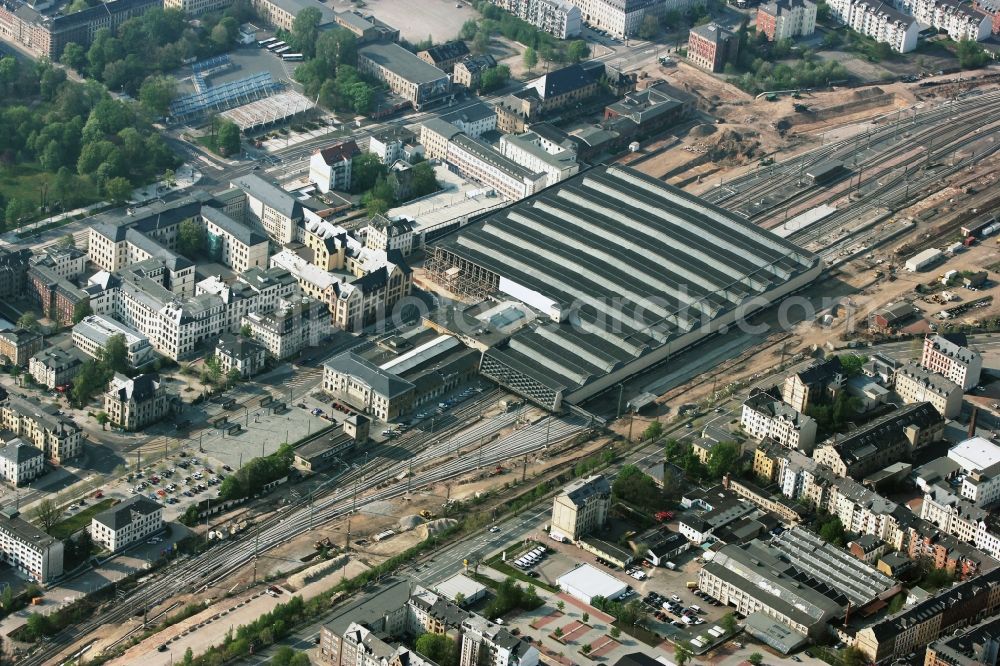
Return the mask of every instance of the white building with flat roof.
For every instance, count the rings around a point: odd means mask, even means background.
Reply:
[[[594,597],[600,596],[610,600],[616,599],[626,592],[627,585],[615,577],[600,570],[590,564],[583,564],[557,579],[556,583],[562,591],[584,602],[589,604]]]
[[[1000,446],[982,437],[977,436],[964,440],[948,451],[948,457],[960,465],[963,469],[970,470],[976,469],[983,470],[1000,462]]]
[[[104,349],[111,337],[121,335],[124,339],[127,352],[127,359],[130,367],[139,367],[155,359],[155,352],[147,337],[130,327],[107,316],[98,314],[87,316],[73,327],[72,338],[74,345],[89,356],[96,358],[100,350]]]

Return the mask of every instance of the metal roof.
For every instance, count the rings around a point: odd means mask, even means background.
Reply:
[[[395,43],[378,43],[365,46],[359,49],[359,54],[407,81],[414,84],[424,84],[446,79],[448,75],[440,69],[421,59],[414,54]]]

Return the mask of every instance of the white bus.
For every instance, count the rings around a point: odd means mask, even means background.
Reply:
[[[290,51],[291,49],[292,48],[286,45],[278,48],[274,49],[274,53],[280,56]]]
[[[267,49],[271,51],[275,51],[280,48],[287,46],[285,42],[281,41],[276,41],[266,46]]]
[[[263,48],[267,47],[277,41],[276,37],[266,39],[262,40],[258,40],[258,46]]]
[[[282,60],[287,61],[292,61],[296,62],[305,60],[303,54],[299,53],[282,53],[281,56]]]

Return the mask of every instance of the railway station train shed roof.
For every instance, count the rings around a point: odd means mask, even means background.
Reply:
[[[559,409],[563,400],[576,404],[710,335],[742,314],[749,314],[802,287],[821,273],[821,261],[814,255],[706,201],[626,167],[600,165],[465,227],[436,246],[427,268],[433,278],[450,290],[467,295],[514,297],[542,313],[535,322],[484,354],[482,372],[501,384],[550,409]]]

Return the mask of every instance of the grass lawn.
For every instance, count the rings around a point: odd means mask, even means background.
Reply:
[[[499,555],[485,562],[487,565],[505,575],[516,579],[539,587],[553,593],[559,592],[559,588],[548,584],[538,579],[529,577],[519,570],[503,562]]]
[[[218,155],[213,137],[209,134],[195,138],[196,143],[208,150],[214,154]]]
[[[49,530],[49,534],[53,537],[59,539],[65,539],[81,529],[89,525],[93,516],[111,507],[114,503],[113,499],[108,498],[91,505],[71,516],[57,523]]]
[[[55,175],[45,171],[36,163],[17,164],[17,165],[0,170],[0,193],[6,202],[14,199],[29,202],[37,207],[40,203],[42,188],[45,183],[51,183],[54,179]],[[79,191],[75,193],[80,199],[80,205],[86,205],[100,200],[96,191]],[[47,196],[49,204],[53,203],[53,196],[50,191]]]

